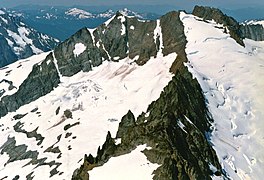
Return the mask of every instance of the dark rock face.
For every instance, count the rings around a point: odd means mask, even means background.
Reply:
[[[17,58],[16,54],[12,51],[11,47],[9,46],[7,41],[3,35],[0,35],[0,53],[1,51],[0,56],[0,67],[2,67],[11,63],[15,62],[17,59]]]
[[[100,51],[96,48],[94,47],[91,35],[89,31],[85,28],[84,28],[80,30],[76,33],[76,34],[72,36],[64,42],[57,47],[55,49],[54,53],[58,63],[60,73],[64,76],[71,76],[83,70],[86,72],[91,70],[92,65],[97,66],[101,64],[102,63]],[[87,51],[84,51],[83,53],[76,57],[75,56],[73,52],[76,43],[81,43],[85,45]],[[91,60],[92,62],[88,61]]]
[[[187,42],[184,33],[184,27],[179,17],[179,12],[173,11],[160,18],[160,21],[162,29],[163,39],[163,43],[164,47],[162,51],[164,55],[167,55],[174,52],[177,52],[177,54],[183,54],[184,51],[185,53],[185,46]]]
[[[147,21],[145,22],[139,21],[135,18],[129,18],[128,17],[126,26],[127,25],[126,29],[128,30],[127,37],[129,49],[129,56],[132,60],[135,56],[139,56],[137,63],[141,65],[145,64],[149,59],[152,56],[156,56],[159,47],[159,43],[155,44],[153,36],[154,36],[154,29],[155,29],[157,25],[156,21]]]
[[[155,57],[160,47],[159,37],[157,37],[157,43],[154,42],[154,31],[157,26],[157,21],[140,21],[135,18],[128,18],[119,13],[118,12],[109,24],[103,24],[93,31],[90,31],[86,28],[81,29],[74,35],[58,46],[55,50],[55,56],[58,62],[59,70],[63,76],[71,76],[82,70],[85,72],[90,71],[92,67],[99,66],[106,59],[114,61],[128,57],[132,59],[138,56],[137,63],[141,65],[145,64],[151,57]],[[164,55],[177,51],[183,53],[184,49],[185,40],[183,32],[183,25],[179,18],[179,12],[171,12],[166,15],[161,17],[160,23],[162,31],[164,47],[162,51]],[[76,56],[73,52],[77,43],[82,43],[87,48],[80,55]],[[175,22],[172,24],[169,22]]]
[[[253,25],[242,25],[244,24],[240,25],[240,28],[242,35],[243,38],[247,38],[257,41],[263,41],[264,39],[264,30],[263,26],[259,24]]]
[[[156,44],[154,43],[153,32],[156,26],[156,21],[143,22],[138,20],[135,18],[128,18],[119,13],[118,12],[111,22],[106,26],[106,24],[103,24],[93,31],[94,32],[90,31],[86,28],[79,30],[76,34],[72,36],[63,43],[58,46],[55,50],[55,56],[58,61],[59,70],[63,76],[71,76],[82,70],[85,72],[90,71],[92,67],[99,66],[105,59],[116,61],[114,60],[122,59],[128,56],[133,59],[137,55],[139,55],[138,64],[144,64],[152,56],[156,56],[157,50]],[[78,56],[75,56],[73,52],[75,47],[76,43],[81,43],[86,46],[86,50]],[[122,33],[122,28],[124,29]]]
[[[15,94],[8,96],[3,97],[0,103],[0,117],[1,117],[5,116],[8,112],[12,112],[16,110],[23,105],[27,104],[39,98],[40,97],[45,95],[52,91],[55,87],[57,87],[60,81],[60,80],[54,61],[52,53],[50,53],[46,58],[40,65],[36,64],[33,68],[32,71],[27,78],[20,86],[18,90]]]
[[[19,59],[26,58],[31,56],[42,51],[47,51],[52,49],[58,44],[57,40],[39,32],[31,28],[22,22],[22,18],[15,14],[10,13],[3,9],[0,10],[5,13],[0,14],[0,25],[1,23],[0,30],[0,67],[2,67],[12,63]]]
[[[240,26],[238,22],[233,18],[224,14],[219,9],[208,7],[199,6],[195,6],[195,7],[192,13],[194,15],[204,19],[205,20],[213,20],[218,23],[222,24],[227,28],[228,28],[230,35],[236,42],[243,46],[244,46],[244,43],[241,34]]]

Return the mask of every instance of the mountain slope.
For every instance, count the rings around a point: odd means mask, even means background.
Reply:
[[[231,20],[218,10],[205,8],[195,12],[196,16],[180,12],[171,12],[154,21],[144,21],[118,13],[114,17],[95,29],[84,28],[56,47],[54,51],[17,62],[0,71],[4,79],[0,82],[1,97],[0,106],[1,128],[0,135],[4,142],[0,145],[1,157],[0,178],[13,179],[103,179],[108,178],[127,179],[128,170],[134,173],[132,179],[223,179],[229,178],[238,179],[252,178],[260,180],[263,175],[263,155],[262,124],[263,114],[261,108],[264,102],[262,96],[258,96],[264,88],[262,81],[257,78],[263,75],[263,42],[244,40],[236,26],[231,25],[237,21]],[[211,17],[201,16],[200,12],[207,14],[212,11],[216,12]],[[17,170],[16,174],[12,173],[15,166]],[[130,168],[125,168],[128,162]]]
[[[44,34],[40,33],[23,23],[19,15],[10,13],[4,10],[1,10],[0,15],[0,35],[1,45],[0,49],[1,53],[0,62],[0,67],[7,65],[19,59],[28,57],[34,54],[38,54],[44,51],[47,51],[55,47],[55,46],[59,41]]]

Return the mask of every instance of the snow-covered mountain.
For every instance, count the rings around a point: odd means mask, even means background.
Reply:
[[[262,179],[264,166],[263,117],[264,98],[262,94],[264,87],[264,82],[261,78],[264,74],[264,42],[244,39],[238,22],[217,9],[196,6],[192,14],[173,11],[156,20],[145,21],[119,13],[95,29],[83,28],[59,45],[52,51],[18,61],[0,70],[0,74],[3,78],[0,82],[0,179],[88,179],[92,180],[117,179],[249,179]]]
[[[45,34],[39,32],[25,24],[21,19],[19,14],[14,14],[9,12],[4,9],[0,9],[0,14],[0,68],[15,61],[18,59],[25,58],[33,55],[34,54],[39,54],[45,51],[52,50],[59,41],[56,39],[52,38]]]
[[[115,14],[116,13],[112,10],[111,9],[101,13],[94,13],[94,14],[81,9],[75,8],[70,8],[69,10],[65,12],[66,15],[71,16],[78,19],[83,19],[100,18],[110,18],[114,16]],[[131,16],[136,17],[140,19],[148,19],[149,17],[144,14],[141,13],[141,14],[130,10],[126,8],[119,10],[119,12],[126,16]]]
[[[83,10],[76,8],[72,8],[65,12],[66,15],[76,17],[74,18],[83,19],[89,18],[93,18],[97,17],[95,16],[91,13],[84,10]]]
[[[65,7],[56,7],[36,6],[38,7],[32,6],[34,7],[20,7],[12,9],[16,12],[21,14],[25,22],[36,29],[44,32],[63,41],[68,38],[73,34],[80,29],[84,27],[95,28],[110,18],[113,17],[118,10],[124,14],[137,17],[141,19],[157,19],[160,15],[155,14],[146,12],[144,13],[140,13],[132,11],[126,8],[122,9],[114,9],[116,10],[111,9],[104,11],[96,11],[92,9],[85,7],[71,7],[73,8]]]

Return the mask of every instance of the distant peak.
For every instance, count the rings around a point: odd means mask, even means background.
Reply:
[[[84,10],[76,8],[72,8],[65,12],[66,15],[77,17],[80,19],[93,18],[94,16],[93,14]]]

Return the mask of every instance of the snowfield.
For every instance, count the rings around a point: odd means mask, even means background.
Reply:
[[[130,153],[125,155],[120,156],[111,158],[106,164],[100,167],[95,168],[91,171],[89,173],[89,177],[90,179],[99,180],[103,180],[111,178],[111,179],[118,180],[124,180],[122,179],[131,180],[145,180],[152,179],[153,175],[152,176],[153,171],[159,167],[159,165],[157,164],[153,164],[148,161],[145,155],[141,152],[145,149],[146,149],[146,145],[140,145],[134,150]]]
[[[13,179],[15,175],[19,175],[21,179],[26,179],[27,175],[33,172],[34,179],[70,179],[74,170],[80,167],[83,161],[84,154],[89,153],[95,156],[97,152],[97,148],[103,144],[109,130],[114,138],[121,119],[130,109],[136,117],[147,110],[148,105],[153,101],[159,98],[162,89],[166,86],[173,76],[169,71],[170,66],[176,58],[176,54],[174,53],[164,57],[152,58],[143,66],[139,66],[130,59],[124,59],[117,62],[104,61],[102,65],[87,73],[81,72],[71,77],[62,77],[60,85],[49,94],[29,104],[22,107],[15,112],[10,113],[1,119],[0,128],[1,145],[5,143],[8,138],[15,138],[16,142],[16,146],[25,144],[28,150],[39,152],[38,159],[47,158],[45,162],[49,163],[53,161],[58,164],[63,163],[56,168],[57,164],[50,167],[47,165],[38,166],[30,164],[26,165],[31,159],[12,162],[5,165],[9,157],[5,152],[0,158],[0,178],[8,176],[6,179]],[[152,177],[153,170],[159,166],[148,163],[142,151],[144,148],[140,147],[131,153],[131,157],[140,157],[142,161],[137,162],[132,166],[140,172],[144,172],[144,177]],[[28,138],[25,133],[15,131],[14,127],[19,122],[23,124],[19,127],[27,132],[31,132],[37,128],[37,133],[41,135],[45,139],[41,142],[35,138]],[[72,111],[72,118],[66,118],[64,114],[65,109]],[[14,120],[14,116],[18,114],[27,114],[19,120]],[[53,168],[60,172],[50,178],[50,172]],[[59,149],[59,152],[49,152],[48,147]],[[19,61],[10,66],[15,67],[19,65]],[[131,158],[129,154],[123,158]],[[43,60],[41,56],[38,60]],[[14,169],[18,169],[14,174]],[[15,83],[19,85],[20,81]]]
[[[76,57],[77,57],[81,54],[86,50],[86,46],[85,45],[81,43],[77,43],[76,45],[75,43],[75,47],[73,51],[73,52],[75,56]]]
[[[189,15],[182,12],[181,17],[185,27],[185,33],[188,43],[186,49],[189,62],[185,64],[193,75],[199,82],[206,98],[208,107],[214,120],[211,140],[213,147],[216,151],[223,168],[231,179],[262,179],[264,174],[263,170],[264,168],[264,116],[263,112],[264,102],[264,97],[263,93],[264,87],[264,82],[262,77],[264,77],[264,42],[257,42],[249,40],[245,40],[246,47],[245,48],[236,43],[229,35],[224,33],[224,29],[214,28],[222,26],[213,22],[207,23],[197,20],[199,18]]]

